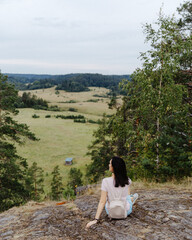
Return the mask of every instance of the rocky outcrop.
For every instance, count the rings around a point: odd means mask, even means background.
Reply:
[[[86,223],[90,220],[94,218],[99,198],[99,195],[86,195],[80,196],[72,203],[68,203],[64,205],[57,206],[55,202],[48,202],[40,203],[30,202],[24,206],[17,208],[13,208],[5,212],[0,214],[0,239],[5,240],[11,239],[26,240],[30,239],[47,240],[92,240],[96,239],[115,240],[137,240],[135,239],[158,240],[169,239],[180,240],[184,239],[188,240],[192,240],[192,191],[179,191],[175,189],[166,189],[156,190],[137,190],[139,198],[133,208],[133,213],[124,220],[110,220],[103,210],[101,223],[92,226],[89,230],[85,230]]]

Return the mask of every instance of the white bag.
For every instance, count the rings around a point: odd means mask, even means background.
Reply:
[[[127,217],[127,215],[126,204],[124,203],[125,202],[119,199],[114,199],[116,200],[111,201],[109,205],[109,216],[110,218],[119,219],[123,219]]]

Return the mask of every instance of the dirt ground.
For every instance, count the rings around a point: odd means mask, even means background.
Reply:
[[[91,227],[89,230],[85,230],[86,223],[94,218],[99,198],[99,194],[91,195],[84,195],[80,196],[72,203],[68,203],[64,205],[57,206],[55,202],[46,202],[40,203],[30,202],[24,206],[17,208],[15,207],[7,211],[0,214],[0,239],[4,240],[10,239],[29,240],[27,239],[50,240],[99,240],[137,240],[135,239],[158,240],[168,239],[180,240],[184,239],[188,240],[192,240],[192,190],[180,190],[172,188],[164,189],[152,189],[148,190],[136,189],[139,195],[139,198],[133,208],[133,213],[124,220],[110,220],[103,210],[101,218],[101,222]]]

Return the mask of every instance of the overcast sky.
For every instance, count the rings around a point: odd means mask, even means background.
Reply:
[[[142,24],[147,23],[153,23],[157,18],[160,8],[163,4],[164,13],[172,15],[183,1],[179,0],[76,0],[0,0],[0,68],[2,73],[29,73],[46,74],[87,73],[118,74],[130,74],[138,67],[140,67],[139,53],[147,50],[148,46],[144,43],[145,37],[142,31]]]

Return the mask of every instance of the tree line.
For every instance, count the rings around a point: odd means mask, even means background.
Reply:
[[[15,102],[15,107],[18,108],[30,108],[39,109],[48,110],[48,102],[45,100],[41,98],[39,98],[35,95],[33,95],[29,92],[23,92],[22,96],[18,96],[16,101]]]
[[[8,78],[9,82],[14,84],[17,89],[22,90],[30,90],[48,88],[55,86],[56,86],[56,90],[64,90],[69,92],[73,92],[90,91],[89,87],[104,87],[109,89],[114,92],[121,93],[123,93],[123,91],[119,89],[118,85],[122,79],[130,79],[130,75],[121,75],[123,76],[115,75],[90,74],[73,74],[61,75],[55,76],[57,75],[50,76],[52,75],[47,75],[40,77],[42,75],[29,75],[29,77],[20,75],[8,74]]]

